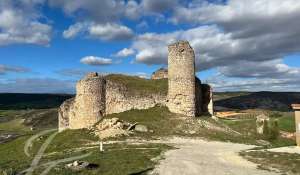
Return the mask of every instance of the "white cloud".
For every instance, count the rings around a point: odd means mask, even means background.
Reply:
[[[112,59],[99,57],[91,56],[88,56],[84,57],[79,61],[84,64],[96,66],[105,65],[109,65],[113,64]]]
[[[82,34],[89,37],[98,39],[106,41],[119,41],[131,39],[134,35],[132,30],[128,27],[117,24],[112,24],[108,23],[104,24],[98,24],[90,22],[87,22],[83,23],[77,23],[73,25],[72,25],[66,30],[63,33],[64,38],[69,38],[67,39],[73,38],[81,34]]]
[[[134,55],[135,51],[134,50],[130,48],[128,49],[129,48],[125,48],[121,50],[112,56],[119,57],[127,57],[133,55]]]
[[[50,25],[40,22],[41,16],[37,10],[36,10],[35,6],[43,2],[44,1],[23,1],[18,4],[14,3],[11,1],[1,1],[0,4],[0,45],[5,45],[22,43],[29,44],[48,45],[51,39],[51,34],[52,28]]]
[[[16,66],[12,66],[4,65],[0,64],[0,75],[3,74],[5,74],[9,72],[22,73],[29,72],[30,70],[30,69],[22,67]]]
[[[174,13],[170,21],[177,23],[196,23],[194,24],[212,23],[220,25],[227,32],[232,32],[234,36],[243,38],[268,34],[273,34],[292,33],[300,30],[300,24],[299,20],[300,12],[300,1],[296,0],[271,0],[230,0],[224,4],[209,3],[204,1],[204,3],[191,3],[186,7],[181,6],[175,9]]]
[[[147,0],[143,0],[141,3],[143,8],[145,11],[159,13],[164,12],[168,10],[170,10],[176,7],[176,5],[178,5],[180,4],[177,4],[177,0]]]
[[[130,39],[133,37],[133,33],[131,29],[125,26],[120,25],[116,24],[110,24],[108,23],[104,25],[99,24],[93,25],[89,28],[89,30],[90,36],[104,40],[112,41],[115,40],[125,40]]]
[[[274,59],[276,60],[264,61],[257,62],[245,61],[237,61],[235,64],[227,66],[221,66],[218,68],[219,72],[228,77],[250,78],[293,78],[297,77],[300,73],[300,68],[292,67],[291,67],[286,64],[284,64],[282,59]]]

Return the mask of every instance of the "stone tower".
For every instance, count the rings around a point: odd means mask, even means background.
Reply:
[[[69,123],[69,127],[73,129],[86,128],[92,125],[101,120],[105,113],[105,93],[106,80],[101,76],[96,73],[90,73],[77,83],[76,88],[77,94],[75,100],[74,110],[76,113],[76,115],[70,115]]]
[[[196,104],[195,81],[195,55],[193,49],[187,41],[180,41],[168,46],[169,55],[168,53],[168,101],[167,105],[170,111],[176,113],[183,114],[189,116],[196,116]]]

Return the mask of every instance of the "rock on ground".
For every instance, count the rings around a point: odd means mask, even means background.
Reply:
[[[148,132],[148,128],[144,125],[138,124],[135,126],[135,131],[140,132]]]

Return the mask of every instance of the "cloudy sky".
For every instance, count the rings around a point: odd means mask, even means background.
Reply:
[[[188,40],[195,50],[196,58],[197,75],[204,82],[212,84],[215,91],[300,91],[300,0],[294,0],[132,0],[0,0],[0,92],[55,93],[74,93],[74,83],[87,72],[92,71],[103,73],[120,73],[148,77],[152,72],[161,67],[165,67],[167,62],[167,45],[178,40]]]

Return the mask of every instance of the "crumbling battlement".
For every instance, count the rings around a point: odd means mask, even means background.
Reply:
[[[187,41],[180,41],[169,46],[168,65],[168,69],[161,69],[153,73],[152,80],[138,79],[140,86],[136,85],[137,78],[131,78],[127,76],[127,80],[130,79],[131,87],[123,84],[126,79],[113,78],[109,78],[110,75],[106,76],[102,76],[95,73],[90,73],[77,83],[76,88],[76,97],[65,101],[60,107],[59,112],[59,130],[70,129],[88,128],[101,120],[106,114],[118,113],[133,109],[145,109],[153,107],[158,104],[167,106],[171,112],[182,114],[189,116],[198,116],[203,113],[207,113],[213,116],[212,89],[209,85],[203,84],[195,75],[195,56],[192,48]],[[136,93],[132,93],[132,89],[136,87],[140,90],[147,86],[148,91]],[[162,82],[164,83],[162,87]]]

